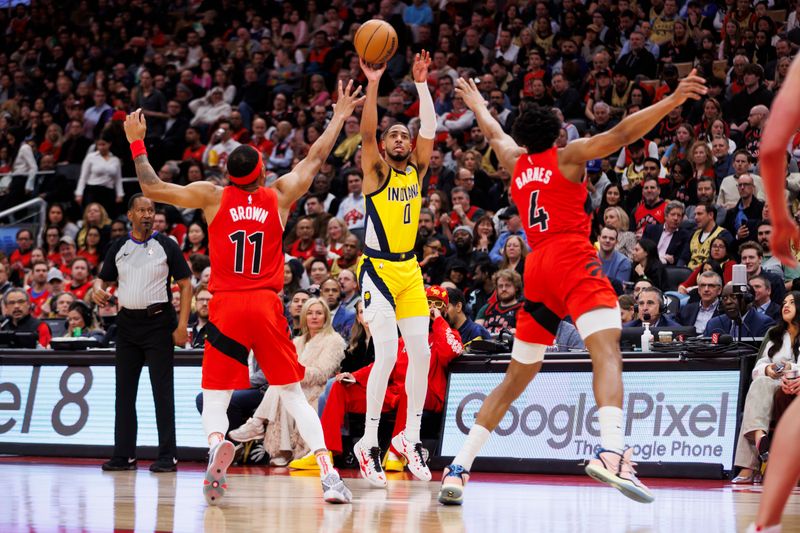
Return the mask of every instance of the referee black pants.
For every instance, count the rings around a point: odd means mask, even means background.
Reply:
[[[167,305],[165,310],[153,317],[148,317],[146,311],[122,309],[117,316],[117,338],[115,362],[116,371],[115,434],[114,456],[122,458],[136,458],[137,423],[136,402],[140,375],[144,364],[148,365],[155,408],[159,444],[158,459],[170,460],[177,457],[175,429],[174,387],[173,378],[174,348],[172,333],[178,322],[172,305]]]

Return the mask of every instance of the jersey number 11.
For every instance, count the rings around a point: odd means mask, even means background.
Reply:
[[[254,246],[253,258],[251,274],[256,275],[260,274],[261,264],[261,260],[264,234],[260,231],[247,235],[245,231],[239,230],[229,235],[229,239],[234,243],[235,249],[234,272],[238,274],[244,273],[244,266],[246,241]]]

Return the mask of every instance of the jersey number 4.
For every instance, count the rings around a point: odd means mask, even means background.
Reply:
[[[229,239],[234,243],[235,249],[234,272],[238,274],[244,273],[245,251],[246,241],[254,246],[253,258],[251,274],[256,275],[260,273],[264,234],[260,231],[247,235],[245,231],[240,230],[230,234]]]
[[[530,203],[528,221],[528,227],[532,228],[538,225],[541,232],[547,231],[548,227],[549,214],[547,212],[543,207],[538,207],[537,203],[539,191],[532,191],[530,197]]]

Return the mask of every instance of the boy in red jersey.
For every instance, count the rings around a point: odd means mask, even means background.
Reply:
[[[360,87],[352,91],[352,80],[344,90],[341,81],[333,117],[325,131],[309,150],[307,157],[269,187],[264,187],[266,175],[261,153],[251,146],[239,146],[227,158],[227,170],[232,184],[223,188],[202,180],[182,186],[161,181],[148,161],[143,142],[146,130],[145,120],[139,109],[127,117],[125,127],[142,193],[153,200],[186,208],[202,209],[209,226],[209,245],[213,267],[209,287],[214,296],[211,303],[203,363],[203,421],[210,447],[209,464],[204,483],[204,493],[209,504],[217,504],[227,489],[225,474],[233,459],[234,445],[225,439],[228,427],[226,412],[233,389],[249,388],[248,354],[252,350],[271,387],[279,387],[282,404],[295,421],[301,435],[315,453],[320,469],[325,500],[330,503],[349,503],[352,496],[333,467],[316,412],[307,402],[299,384],[305,375],[291,340],[279,292],[283,285],[282,233],[292,205],[307,191],[338,136],[346,119],[363,99],[358,97]]]
[[[622,425],[622,360],[619,346],[621,322],[616,295],[600,266],[596,251],[589,241],[591,204],[583,180],[587,161],[604,158],[647,133],[671,110],[689,98],[698,99],[707,92],[703,80],[693,71],[669,97],[630,116],[609,131],[590,138],[578,139],[560,149],[554,146],[562,124],[550,109],[535,106],[518,117],[513,129],[513,138],[507,135],[489,113],[482,96],[472,81],[457,80],[457,93],[474,113],[481,129],[504,167],[512,170],[511,194],[523,219],[528,242],[532,250],[525,262],[524,308],[519,311],[511,361],[503,381],[485,400],[461,450],[443,475],[439,501],[445,504],[462,504],[463,487],[475,456],[508,410],[541,368],[546,348],[553,343],[559,322],[567,315],[572,316],[591,356],[594,370],[593,388],[597,403],[602,447],[586,469],[588,474],[617,488],[630,498],[642,502],[653,502],[653,495],[636,477],[631,462],[632,448],[624,449]]]

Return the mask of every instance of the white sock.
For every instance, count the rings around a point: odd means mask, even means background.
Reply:
[[[613,406],[605,406],[598,409],[598,415],[600,427],[601,441],[601,445],[604,449],[620,453],[624,452],[624,442],[622,425],[623,413],[621,408]]]
[[[315,453],[315,458],[317,463],[320,468],[320,477],[324,478],[328,474],[335,471],[333,464],[327,450],[323,450]]]
[[[412,443],[420,442],[420,434],[421,420],[428,387],[428,377],[431,355],[428,340],[428,329],[429,317],[411,317],[400,320],[399,325],[408,355],[408,366],[405,383],[405,389],[408,400],[405,433],[407,440]]]
[[[374,345],[375,361],[369,376],[366,391],[366,411],[365,430],[363,441],[367,448],[378,447],[378,428],[389,378],[396,362],[398,345],[397,326],[395,317],[378,312],[369,323]]]
[[[459,465],[468,471],[471,469],[473,462],[480,450],[489,438],[491,433],[488,429],[475,423],[471,428],[467,438],[462,447],[454,459],[453,464]]]
[[[309,448],[314,451],[326,450],[323,431],[320,420],[315,410],[309,403],[299,383],[294,383],[287,385],[279,386],[281,402],[288,413],[294,420],[301,438],[305,441]]]
[[[227,410],[233,390],[216,390],[202,389],[203,399],[203,409],[201,417],[204,429],[208,438],[209,446],[213,447],[218,442],[223,439],[227,433],[229,425],[227,414]]]

